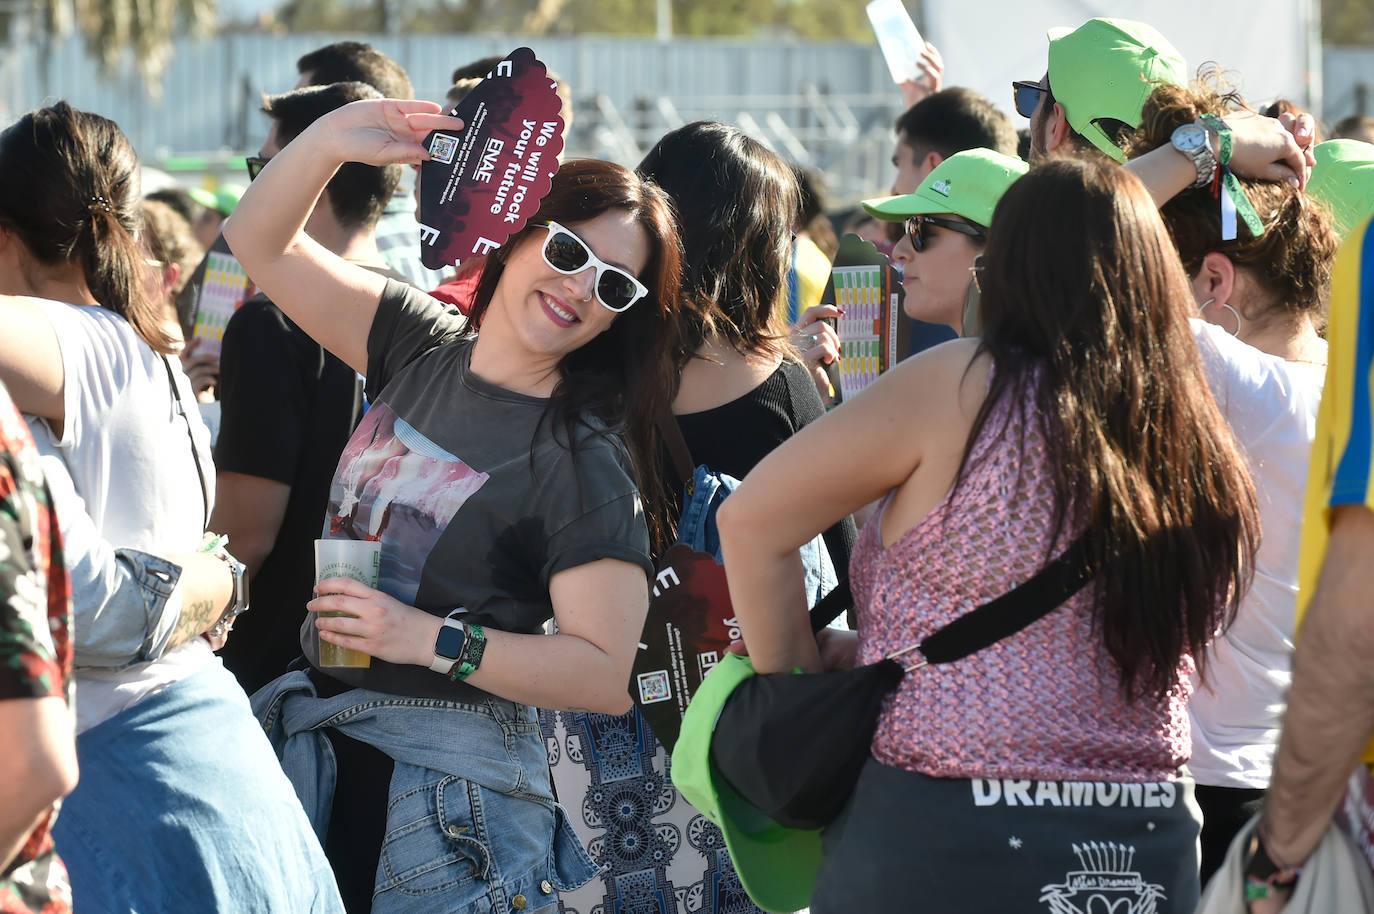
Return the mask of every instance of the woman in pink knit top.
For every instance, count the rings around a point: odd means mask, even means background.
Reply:
[[[1243,592],[1259,536],[1255,500],[1245,466],[1208,390],[1187,320],[1192,310],[1188,284],[1150,195],[1134,176],[1112,164],[1060,161],[1034,169],[1004,193],[989,227],[982,274],[981,340],[957,340],[910,359],[767,458],[721,508],[719,522],[732,597],[750,654],[759,672],[863,665],[914,644],[942,626],[1023,583],[1082,534],[1100,575],[1047,617],[961,661],[912,671],[886,701],[867,763],[849,805],[824,836],[825,856],[811,908],[817,914],[857,910],[1191,911],[1197,899],[1197,814],[1184,764],[1190,751],[1186,705],[1194,660]],[[792,553],[816,531],[876,497],[883,505],[861,534],[850,568],[860,633],[811,638]],[[851,460],[856,442],[863,442],[863,461]]]

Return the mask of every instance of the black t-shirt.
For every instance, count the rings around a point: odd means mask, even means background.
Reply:
[[[751,391],[733,401],[711,409],[675,416],[694,463],[741,480],[773,450],[803,427],[824,415],[824,407],[807,368],[799,362],[785,359],[778,369]],[[850,555],[858,535],[852,518],[846,518],[825,532],[824,538],[837,574],[846,578]],[[680,509],[681,489],[679,476],[669,463],[665,463],[662,473],[670,488],[670,501],[675,519]]]
[[[319,535],[329,487],[340,454],[361,413],[361,381],[352,369],[317,343],[261,293],[247,300],[230,319],[223,338],[220,368],[221,429],[214,453],[217,470],[263,478],[290,485],[290,495],[274,546],[250,582],[251,609],[236,620],[234,633],[220,655],[249,694],[285,671],[289,663],[300,655],[298,632],[312,594],[314,575],[313,542]]]
[[[465,321],[428,295],[398,283],[388,281],[369,335],[367,392],[372,404],[343,452],[329,495],[324,528],[329,536],[381,540],[380,590],[439,617],[463,606],[471,621],[502,631],[533,634],[553,615],[548,581],[560,571],[607,557],[632,562],[653,573],[642,505],[623,444],[603,426],[581,427],[571,448],[554,424],[548,400],[526,396],[483,381],[469,370],[474,337],[464,336]],[[369,669],[329,669],[328,674],[349,684],[396,694],[454,699],[481,691],[418,666],[390,664],[374,658]],[[318,660],[318,632],[309,620],[301,629],[301,645],[312,664]]]

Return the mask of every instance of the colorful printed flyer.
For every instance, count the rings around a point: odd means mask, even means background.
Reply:
[[[193,296],[191,311],[194,315],[192,338],[200,341],[198,348],[199,352],[219,355],[225,329],[234,312],[255,292],[255,287],[245,270],[229,250],[224,238],[220,235],[195,272],[183,293]]]
[[[494,250],[525,225],[551,187],[563,147],[562,104],[545,67],[526,46],[513,51],[450,113],[463,119],[466,126],[461,132],[432,131],[424,141],[431,158],[420,167],[420,224],[421,260],[427,268],[442,269]]]
[[[733,615],[724,568],[710,555],[677,543],[664,556],[654,584],[644,632],[634,664],[631,682],[631,695],[659,741],[671,752],[679,734],[682,714],[706,675],[723,657],[730,644],[740,639],[740,631]]]
[[[880,374],[911,353],[910,322],[902,310],[904,290],[890,261],[872,244],[848,233],[842,240],[822,302],[835,305],[847,313],[836,322],[836,331],[840,341],[840,359],[829,367],[832,386],[838,392],[837,402],[851,398],[876,380]]]

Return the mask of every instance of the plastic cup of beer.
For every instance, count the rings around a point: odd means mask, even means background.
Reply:
[[[315,544],[315,584],[331,578],[351,578],[375,589],[379,583],[379,567],[381,543],[377,541],[342,539],[316,539]],[[321,638],[319,642],[319,665],[323,668],[369,668],[372,659],[369,654],[330,643]],[[319,615],[333,617],[350,615],[342,612],[326,612]]]

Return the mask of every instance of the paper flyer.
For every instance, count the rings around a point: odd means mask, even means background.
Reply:
[[[219,355],[225,330],[230,319],[243,302],[254,294],[255,288],[245,270],[229,250],[221,235],[213,245],[187,285],[187,289],[194,297],[192,308],[194,316],[192,338],[199,341],[199,352]]]
[[[563,147],[562,104],[544,65],[527,46],[514,50],[450,113],[463,119],[466,126],[461,132],[432,131],[424,142],[431,158],[420,166],[420,221],[421,262],[430,269],[442,269],[494,250],[525,225],[551,187]]]
[[[724,568],[710,555],[677,543],[664,556],[653,589],[644,632],[635,659],[631,681],[632,697],[659,741],[670,751],[678,739],[682,715],[706,675],[720,662],[730,644],[740,639],[740,631],[733,615]]]
[[[874,0],[865,7],[894,83],[919,80],[925,72],[921,57],[924,47],[924,41],[901,0]]]
[[[848,233],[841,241],[829,282],[821,300],[845,310],[845,315],[836,321],[836,331],[840,341],[840,359],[828,368],[839,402],[854,396],[871,384],[884,371],[911,354],[910,321],[903,312],[904,290],[889,260],[872,244]]]

